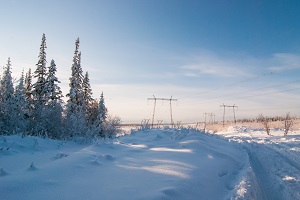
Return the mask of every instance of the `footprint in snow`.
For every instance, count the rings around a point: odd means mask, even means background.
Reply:
[[[37,168],[36,168],[33,162],[32,162],[30,166],[27,170],[30,171],[35,171],[39,169]]]
[[[3,176],[9,175],[8,174],[2,167],[0,170],[0,177]]]
[[[90,163],[93,165],[99,166],[102,165],[98,160],[99,159],[94,159],[96,160],[92,160]]]
[[[173,188],[165,188],[167,189],[163,189],[162,192],[163,193],[168,196],[176,196],[176,190]]]
[[[50,185],[55,185],[58,183],[54,180],[50,179],[46,180],[44,180],[44,184],[47,185],[52,186]]]
[[[228,174],[228,170],[223,170],[217,174],[219,175],[217,176],[222,177]]]
[[[107,160],[108,160],[112,161],[116,159],[112,156],[110,155],[104,155],[103,157]]]
[[[228,190],[233,190],[235,188],[232,186],[228,183],[229,184],[225,184],[225,188]]]
[[[112,156],[108,154],[106,154],[104,155],[96,156],[95,159],[90,162],[91,164],[96,165],[102,165],[101,160],[104,161],[102,160],[112,161],[116,159]]]
[[[63,153],[59,153],[57,154],[53,157],[50,159],[55,160],[60,159],[66,157],[70,155]]]

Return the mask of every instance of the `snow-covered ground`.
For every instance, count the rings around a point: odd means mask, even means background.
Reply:
[[[112,142],[92,144],[58,141],[33,137],[7,136],[0,136],[0,199],[99,199],[218,199],[300,199],[299,189],[300,185],[300,135],[296,133],[290,136],[268,136],[261,130],[254,130],[247,127],[237,126],[239,127],[231,127],[228,131],[216,134],[204,134],[198,131],[186,129],[177,130],[171,129],[153,129],[133,132],[132,134],[123,136]],[[272,134],[279,134],[280,130],[276,131]]]
[[[251,167],[258,185],[256,186],[260,191],[260,199],[300,199],[300,129],[290,132],[288,136],[284,136],[283,130],[279,129],[272,129],[269,137],[263,129],[253,129],[246,126],[236,126],[234,127],[230,127],[227,132],[218,133],[229,140],[228,141],[240,144],[244,148],[248,155],[250,164]],[[249,189],[253,191],[254,187]]]

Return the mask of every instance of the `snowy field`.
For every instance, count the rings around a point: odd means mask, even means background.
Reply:
[[[6,136],[0,136],[0,199],[8,200],[27,199],[33,200],[74,199],[167,199],[300,199],[300,131],[296,130],[288,136],[283,137],[283,131],[276,129],[272,130],[270,136],[260,129],[255,129],[241,126],[237,126],[216,134],[204,134],[198,131],[185,129],[180,130],[164,129],[154,129],[134,132],[130,135],[126,135],[111,142],[92,144],[59,141],[34,137]]]

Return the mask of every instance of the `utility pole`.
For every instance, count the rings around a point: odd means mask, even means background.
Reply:
[[[156,97],[153,95],[154,98],[148,98],[148,100],[154,100],[154,105],[152,119],[152,127],[153,129],[154,118],[155,114],[156,102]]]
[[[224,128],[225,118],[225,109],[226,107],[233,108],[234,120],[235,124],[236,124],[235,109],[236,108],[238,108],[238,106],[235,106],[235,104],[232,106],[228,105],[223,105],[225,104],[219,106],[224,108],[223,115],[223,126]]]
[[[206,125],[206,117],[208,113],[203,113],[203,114],[205,118],[204,122]]]
[[[170,109],[171,125],[173,125],[174,124],[172,112],[172,101],[178,101],[178,99],[174,99],[173,100],[172,95],[170,99],[166,98],[156,98],[153,94],[153,98],[148,98],[148,100],[154,100],[154,105],[152,119],[152,126],[153,128],[154,119],[155,115],[156,103],[157,100],[166,101],[170,101]]]
[[[214,125],[215,123],[215,114],[211,113],[211,120]]]
[[[206,123],[207,115],[209,118],[207,119],[209,119],[208,123],[212,123],[212,125],[215,121],[215,114],[213,113],[203,113],[203,114],[205,117],[205,125]],[[214,120],[213,118],[214,116]]]

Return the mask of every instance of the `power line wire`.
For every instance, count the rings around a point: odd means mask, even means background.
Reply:
[[[232,83],[226,85],[222,85],[222,86],[213,90],[213,91],[216,91],[220,90],[226,87],[228,87],[234,85],[239,85],[248,82],[265,77],[273,75],[279,73],[289,70],[297,69],[300,68],[300,65],[298,64],[294,64],[296,65],[292,65],[280,68],[280,69],[273,70],[270,72],[250,78],[243,80]],[[202,92],[201,94],[197,94],[187,95],[180,97],[177,99],[181,99],[189,97],[194,97],[209,93],[213,92],[212,91],[212,90],[208,90],[210,91]]]
[[[203,102],[200,101],[200,103],[208,102],[211,102],[213,100],[219,100],[221,98],[231,96],[239,95],[244,93],[248,93],[250,92],[263,90],[265,89],[278,87],[286,85],[293,83],[299,82],[300,80],[300,79],[298,80],[291,81],[284,83],[278,84],[265,87],[257,88],[250,90],[246,90],[243,92],[237,92],[230,94],[220,95],[210,98],[210,100],[205,100],[204,102],[202,101]],[[193,101],[198,101],[197,104],[199,103],[199,100],[194,99],[194,100],[191,101],[195,102]],[[239,97],[235,97],[237,98],[231,98],[234,99],[239,99]],[[182,100],[183,103],[188,101],[186,101]],[[269,94],[268,92],[267,94]],[[254,94],[253,96],[255,96]],[[230,98],[229,100],[231,100]]]

